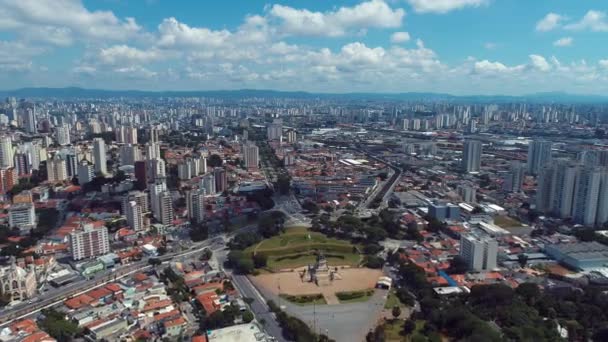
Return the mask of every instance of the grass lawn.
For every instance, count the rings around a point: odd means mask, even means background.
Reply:
[[[391,309],[396,306],[403,307],[405,307],[404,306],[396,295],[393,289],[389,293],[387,300],[385,304],[385,309]]]
[[[291,268],[300,267],[315,263],[317,259],[316,255],[309,253],[298,253],[294,254],[290,254],[279,256],[272,256],[267,259],[267,267],[272,270],[277,270]],[[358,266],[360,261],[360,257],[358,254],[348,253],[333,253],[330,255],[326,255],[326,259],[329,266],[339,266],[346,265],[353,266]]]
[[[385,326],[385,337],[387,342],[410,341],[412,336],[419,334],[424,326],[425,321],[420,320],[416,321],[416,328],[413,333],[407,336],[402,335],[403,326],[405,321],[403,320],[395,320],[386,322]]]
[[[494,218],[494,223],[500,227],[507,229],[505,228],[523,227],[522,223],[515,219],[508,216],[499,215]]]
[[[323,305],[327,304],[322,294],[303,295],[295,296],[290,295],[286,294],[281,294],[280,297],[290,302],[300,306],[317,305]]]
[[[374,293],[374,289],[369,289],[367,290],[359,291],[341,292],[335,293],[339,300],[341,304],[350,303],[364,302],[369,300]]]
[[[244,251],[246,253],[260,253],[265,254],[268,258],[267,263],[267,267],[272,270],[300,267],[312,264],[316,261],[315,250],[322,250],[330,266],[338,266],[343,265],[358,266],[361,260],[360,256],[357,252],[353,252],[355,246],[348,241],[330,238],[321,233],[309,231],[307,227],[297,226],[296,227],[288,228],[286,232],[268,239],[261,241],[258,245],[251,246]]]

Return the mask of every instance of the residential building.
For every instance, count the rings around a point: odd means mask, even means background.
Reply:
[[[498,248],[498,244],[496,240],[488,237],[482,237],[472,234],[465,234],[461,236],[460,243],[460,255],[467,263],[469,270],[480,272],[483,271],[490,271],[496,268],[496,264]]]
[[[259,150],[257,146],[252,142],[247,142],[247,143],[243,145],[243,155],[244,159],[245,167],[249,169],[252,168],[258,168],[259,164]]]
[[[527,165],[528,173],[533,175],[537,175],[541,170],[545,166],[551,163],[552,157],[552,143],[548,141],[542,140],[534,140],[529,143],[527,161]]]
[[[204,221],[205,213],[205,205],[204,201],[205,191],[204,189],[195,189],[190,191],[186,195],[186,201],[188,212],[188,218],[196,223],[200,223]]]
[[[467,173],[479,172],[481,167],[482,145],[481,141],[473,140],[465,140],[463,148],[463,155],[461,165],[461,170]]]
[[[94,164],[95,168],[95,172],[103,175],[107,175],[107,169],[106,150],[105,141],[101,138],[94,138],[93,142]]]
[[[0,136],[0,168],[14,167],[12,138],[9,136],[3,135],[5,136]]]
[[[63,124],[56,127],[56,135],[57,143],[61,146],[65,146],[70,144],[70,128],[68,124]]]
[[[85,159],[82,159],[78,165],[77,171],[77,175],[78,181],[80,185],[83,185],[90,182],[94,179],[95,176],[94,171],[94,167],[90,162]]]
[[[37,224],[36,219],[35,208],[33,203],[18,203],[10,206],[8,213],[9,215],[9,226],[12,228],[18,228],[21,232],[25,234],[29,234],[30,230],[36,227]]]
[[[140,231],[144,229],[143,220],[143,215],[141,206],[135,201],[129,201],[126,206],[126,210],[125,215],[127,220],[127,224],[135,231]]]
[[[107,229],[105,226],[97,228],[90,224],[86,224],[81,228],[83,229],[70,233],[70,246],[73,260],[80,260],[103,255],[109,253],[110,249],[109,242],[109,237]]]
[[[47,178],[50,183],[62,182],[69,179],[68,178],[66,164],[65,160],[61,156],[58,152],[49,160],[47,160]]]

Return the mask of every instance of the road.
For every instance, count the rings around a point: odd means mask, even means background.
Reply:
[[[243,296],[243,297],[255,299],[251,302],[250,307],[258,322],[264,322],[264,328],[268,334],[275,337],[277,341],[287,341],[282,335],[282,330],[275,318],[274,314],[269,309],[264,298],[261,295],[246,276],[242,275],[233,275],[232,277],[234,285]]]

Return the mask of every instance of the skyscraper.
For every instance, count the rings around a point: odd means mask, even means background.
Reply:
[[[12,138],[9,136],[0,136],[0,168],[11,167],[14,165],[13,155],[13,151]]]
[[[205,206],[204,202],[205,190],[203,189],[193,189],[187,193],[186,200],[187,207],[188,211],[188,218],[194,222],[199,223],[203,222],[205,215]]]
[[[525,175],[525,170],[524,166],[521,162],[517,161],[513,161],[511,164],[510,171],[506,172],[503,176],[503,190],[509,192],[518,193],[516,192],[521,192]]]
[[[138,202],[133,201],[129,201],[126,206],[126,210],[125,215],[128,225],[135,231],[139,231],[143,230],[143,219],[142,210],[141,206],[136,203]]]
[[[603,171],[599,168],[592,168],[587,167],[581,168],[578,171],[574,192],[573,209],[572,216],[576,223],[580,223],[587,226],[591,226],[595,225],[600,194],[602,175]]]
[[[243,145],[243,153],[244,161],[246,168],[258,168],[259,162],[259,150],[257,146],[253,143],[251,142],[247,142],[247,143]]]
[[[527,161],[527,165],[528,173],[533,175],[537,175],[539,173],[543,166],[550,164],[552,159],[552,143],[548,141],[540,140],[534,140],[529,143]]]
[[[103,175],[107,175],[106,156],[106,149],[104,140],[101,138],[94,138],[93,145],[94,160],[95,172]]]
[[[65,124],[62,124],[56,128],[56,133],[57,143],[62,146],[69,145],[70,143],[70,132],[69,125]]]
[[[267,126],[267,136],[268,140],[280,140],[282,136],[282,120],[280,119],[275,119],[272,123]]]
[[[66,164],[65,160],[61,156],[59,153],[56,153],[53,158],[47,161],[47,177],[49,182],[53,183],[60,182],[64,181],[68,179]]]
[[[215,181],[215,191],[220,193],[225,191],[226,189],[227,191],[227,177],[225,169],[221,167],[216,167],[213,172],[214,177]]]
[[[463,171],[468,173],[475,172],[479,172],[481,167],[482,145],[481,141],[473,140],[465,140],[463,148],[463,155],[462,160],[461,167]]]
[[[213,173],[208,173],[204,175],[203,176],[201,180],[201,187],[206,191],[204,192],[208,195],[214,195],[216,192],[215,181],[215,177]]]
[[[83,185],[93,180],[94,176],[94,167],[90,162],[85,159],[84,159],[79,162],[77,170],[77,175],[78,181],[80,185]]]
[[[121,146],[119,152],[120,158],[120,162],[121,166],[129,165],[133,166],[137,161],[141,160],[141,153],[138,146],[130,144],[126,144]]]

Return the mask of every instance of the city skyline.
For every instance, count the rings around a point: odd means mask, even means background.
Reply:
[[[337,93],[360,92],[430,92],[460,95],[489,94],[517,95],[556,91],[580,94],[600,94],[608,89],[608,56],[598,49],[608,28],[605,10],[594,1],[549,1],[538,2],[483,0],[463,0],[343,1],[330,4],[286,1],[270,3],[250,1],[236,5],[208,3],[176,3],[158,0],[135,3],[100,1],[63,0],[59,1],[7,1],[0,4],[0,60],[2,88],[79,86],[87,88],[161,90],[267,89]]]

